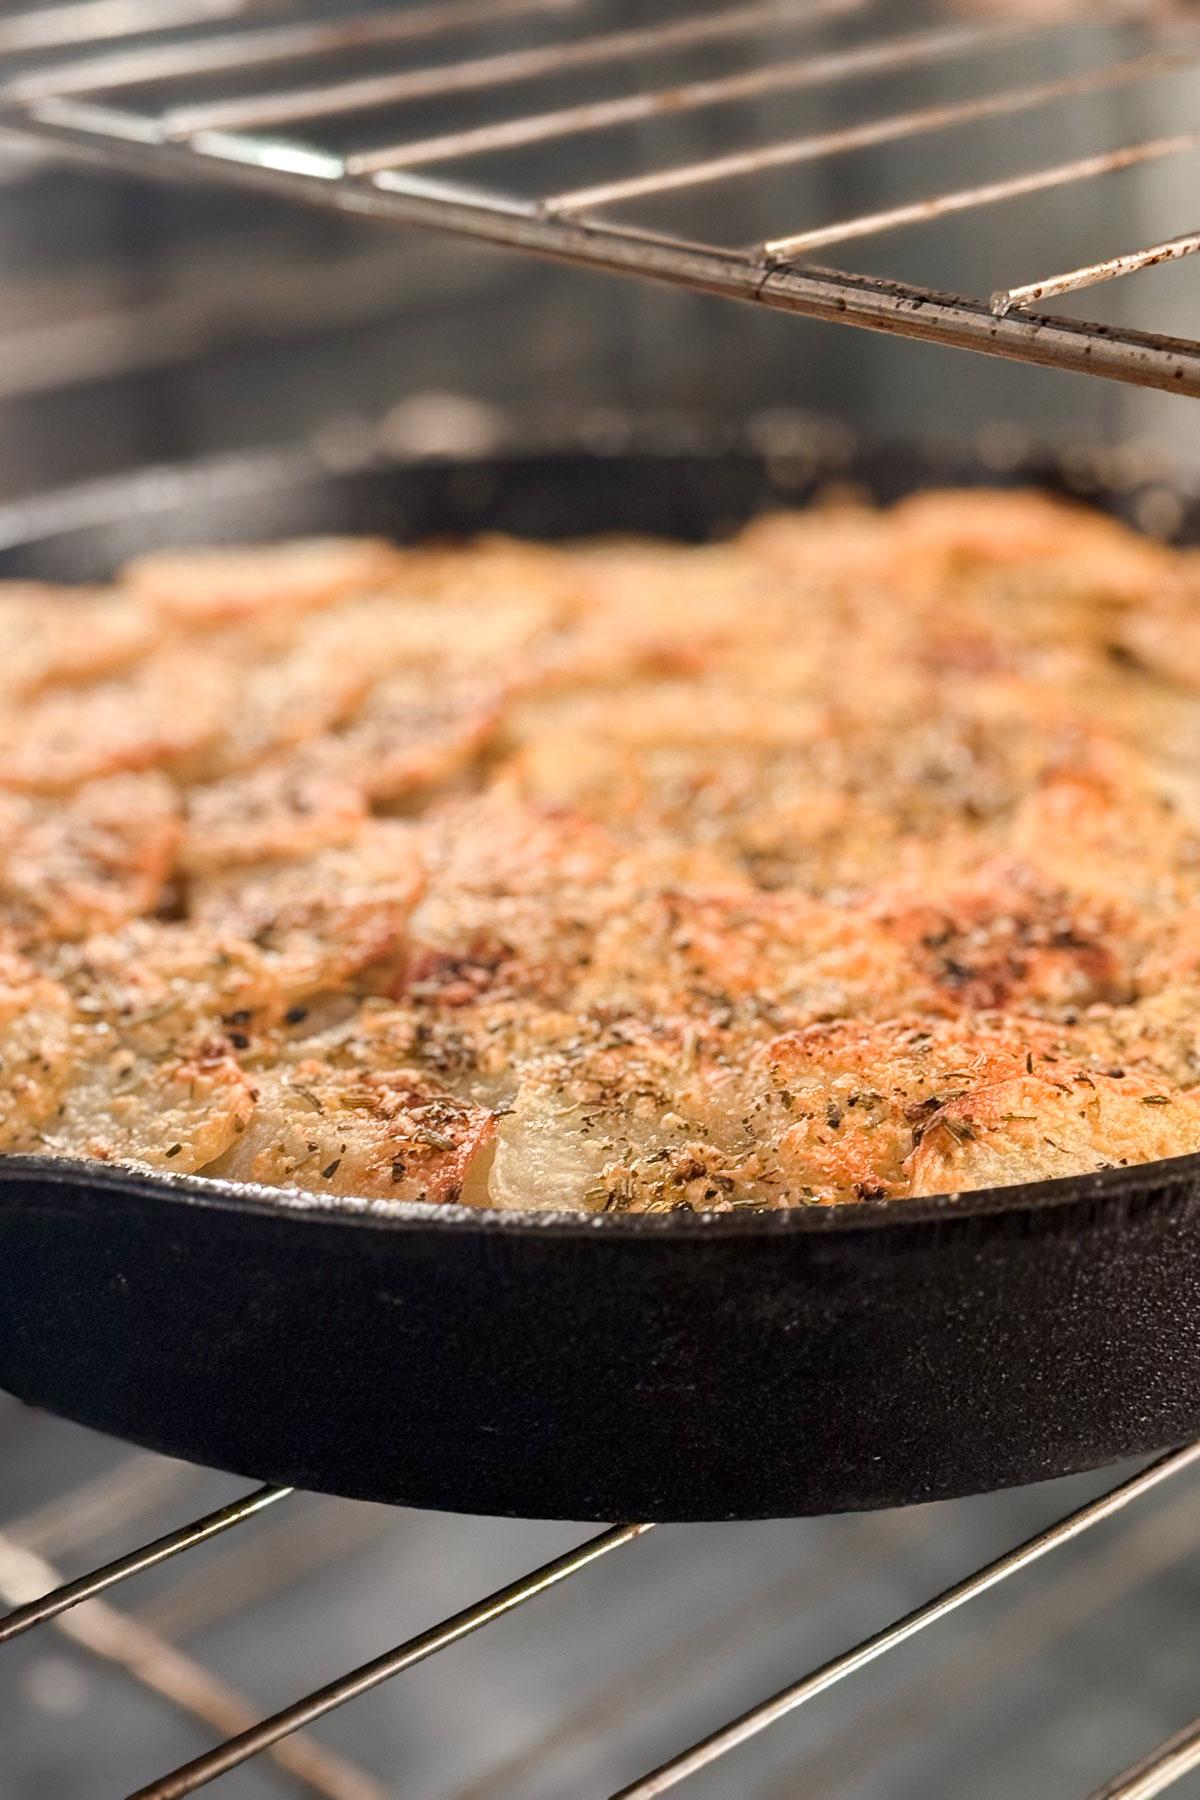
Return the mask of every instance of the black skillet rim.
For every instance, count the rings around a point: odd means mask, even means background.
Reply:
[[[1015,1224],[1067,1208],[1118,1212],[1151,1185],[1163,1201],[1200,1184],[1200,1152],[1184,1156],[1007,1186],[915,1198],[728,1212],[643,1214],[480,1208],[456,1204],[365,1200],[96,1163],[84,1159],[0,1155],[0,1189],[31,1182],[77,1196],[82,1189],[205,1210],[391,1230],[423,1229],[563,1237],[692,1239],[844,1234],[1005,1217]],[[601,410],[590,422],[552,416],[519,419],[482,409],[460,445],[406,443],[397,448],[388,421],[284,451],[267,450],[148,468],[71,486],[0,507],[0,550],[16,549],[62,531],[156,510],[196,490],[238,488],[254,476],[276,490],[366,470],[555,455],[621,456],[794,458],[828,468],[831,479],[854,479],[854,463],[865,447],[843,424],[816,415],[778,410],[733,421],[667,413],[633,418]],[[992,467],[1000,478],[1057,476],[1083,500],[1101,490],[1120,493],[1150,488],[1200,502],[1200,469],[1190,474],[1141,446],[1113,453],[1080,446],[1048,447],[1020,434],[998,437],[993,433],[925,442],[921,454],[948,467]]]
[[[856,1235],[861,1232],[923,1226],[939,1229],[990,1218],[1020,1223],[1075,1208],[1090,1215],[1122,1212],[1152,1189],[1154,1200],[1164,1203],[1200,1188],[1200,1152],[1024,1184],[915,1198],[756,1210],[647,1214],[481,1208],[458,1204],[363,1200],[205,1177],[146,1171],[82,1159],[17,1155],[0,1155],[0,1189],[36,1184],[42,1192],[58,1190],[68,1201],[82,1192],[172,1204],[194,1211],[236,1213],[277,1220],[400,1231],[416,1229],[564,1238],[685,1239]]]

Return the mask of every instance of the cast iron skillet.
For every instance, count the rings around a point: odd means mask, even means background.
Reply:
[[[26,1400],[161,1451],[270,1481],[409,1505],[584,1520],[744,1518],[899,1505],[1055,1476],[1169,1445],[1200,1432],[1200,1157],[947,1199],[758,1215],[621,1217],[507,1215],[413,1205],[359,1206],[33,1158],[0,1161],[0,1383]],[[411,534],[494,527],[547,536],[618,525],[695,537],[729,526],[769,501],[799,499],[830,472],[825,450],[764,454],[744,446],[701,452],[540,453],[402,466],[375,462],[333,474],[301,459],[150,476],[0,519],[0,573],[96,578],[131,551],[155,543],[270,537],[326,529]],[[897,450],[852,454],[849,471],[885,497],[934,480],[989,479],[979,462]],[[1197,536],[1200,508],[1181,494],[1177,523]],[[1105,498],[1119,508],[1146,502],[1136,486]],[[1042,466],[1036,476],[1061,486],[1064,471]]]

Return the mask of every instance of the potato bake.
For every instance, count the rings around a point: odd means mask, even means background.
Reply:
[[[407,547],[349,538],[148,553],[92,591],[8,582],[0,593],[0,1152],[87,1158],[363,1199],[653,1213],[894,1200],[1064,1176],[1200,1150],[1200,554],[1145,540],[1109,518],[1032,491],[927,492],[884,511],[848,501],[760,518],[731,540],[698,546],[616,537],[552,546],[493,537]]]

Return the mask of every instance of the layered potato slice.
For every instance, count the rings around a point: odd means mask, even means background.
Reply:
[[[1147,671],[1173,689],[1180,689],[1190,694],[1200,693],[1200,560],[1198,556],[1185,584],[1167,588],[1156,597],[1154,604],[1132,612],[1122,620],[1115,634],[1116,642]]]
[[[731,1045],[746,1033],[761,1035],[814,1020],[876,1009],[895,1010],[911,975],[901,949],[866,916],[803,895],[694,890],[657,893],[619,908],[601,935],[575,1000],[584,1007],[642,1017],[687,1019],[717,1040],[725,1036]]]
[[[736,1073],[722,1057],[706,1051],[687,1022],[583,1019],[558,1044],[525,1060],[511,1101],[500,1117],[490,1188],[491,1203],[503,1209],[622,1211],[668,1210],[678,1205],[706,1207],[747,1195],[756,1175],[729,1146],[736,1139],[728,1120],[736,1111]]]
[[[28,946],[78,939],[92,932],[108,930],[156,909],[171,885],[180,835],[179,799],[172,785],[157,773],[97,779],[60,798],[41,799],[18,794],[0,794],[0,911],[6,928]]]
[[[96,933],[42,958],[48,970],[70,995],[76,1015],[84,1026],[95,1020],[98,1034],[114,1029],[141,1055],[152,1061],[165,1058],[176,1041],[197,1036],[227,1035],[238,1052],[261,1047],[285,1015],[293,997],[272,955],[240,936],[223,936],[196,923],[138,919],[113,932]]]
[[[84,684],[106,678],[136,662],[151,649],[160,634],[156,615],[134,595],[113,590],[68,588],[30,582],[0,582],[0,704],[18,704],[49,688],[65,684]]]
[[[53,1119],[45,1126],[38,1148],[43,1153],[142,1165],[188,1174],[202,1169],[225,1151],[254,1116],[257,1089],[220,1034],[178,1038],[162,1057],[146,1057],[95,1021],[87,1021],[87,1043],[76,1040],[72,1074]]]
[[[398,1069],[379,1071],[330,1068],[323,1060],[309,1059],[259,1077],[252,1124],[208,1172],[228,1178],[365,1198],[440,1203],[483,1199],[496,1124],[490,1111],[454,1095],[417,1071]]]
[[[755,1066],[766,1079],[756,1089],[751,1119],[774,1142],[776,1190],[789,1195],[809,1189],[816,1200],[876,1199],[901,1194],[926,1195],[1035,1180],[1129,1163],[1170,1152],[1161,1147],[1176,1132],[1180,1150],[1200,1147],[1200,1101],[1191,1091],[1164,1095],[1162,1080],[1105,1062],[1103,1034],[1093,1044],[1085,1033],[1070,1038],[1040,1020],[987,1014],[948,1023],[908,1019],[817,1027],[776,1040]],[[787,1118],[778,1136],[770,1122]]]
[[[682,546],[637,539],[613,540],[580,545],[574,555],[582,590],[582,604],[573,625],[545,653],[539,673],[539,686],[602,686],[643,675],[696,674],[712,659],[747,642],[785,642],[803,621],[800,598],[784,586],[765,584],[751,559],[729,544]]]
[[[288,614],[323,607],[356,593],[371,592],[392,574],[398,553],[382,540],[330,537],[263,545],[172,549],[149,552],[127,563],[119,575],[123,585],[166,619],[178,625],[202,628],[257,620],[264,615]]]
[[[220,732],[211,745],[199,747],[187,774],[203,779],[217,778],[253,768],[265,759],[321,737],[350,717],[371,686],[372,672],[364,645],[343,642],[338,631],[322,618],[320,628],[302,632],[293,643],[273,659],[257,659],[248,667],[231,667],[226,678],[227,708]]]
[[[490,1191],[498,1206],[647,1212],[829,1204],[964,1191],[1102,1169],[1200,1149],[1200,1088],[1174,1089],[1152,1070],[1109,1066],[1102,1053],[1112,1047],[1103,1031],[1069,1037],[1042,1021],[992,1014],[963,1022],[914,1017],[814,1024],[733,1056],[685,1026],[607,1028],[530,1062],[501,1121]]]
[[[412,831],[398,822],[370,820],[349,844],[320,850],[311,859],[227,870],[191,884],[191,917],[216,938],[244,944],[261,953],[281,990],[293,999],[353,982],[375,967],[381,981],[406,948],[409,919],[424,884]]]
[[[329,642],[339,656],[358,659],[376,680],[415,669],[426,672],[441,685],[450,679],[529,681],[580,607],[580,582],[572,559],[547,547],[498,537],[484,537],[467,544],[396,551],[389,577],[348,595],[309,626],[309,635]]]
[[[69,1068],[52,1118],[45,1124],[40,1149],[52,1154],[79,1156],[194,1172],[218,1156],[247,1125],[254,1109],[255,1085],[236,1059],[235,1044],[249,1048],[252,1021],[276,1017],[281,1002],[269,972],[248,946],[220,943],[186,925],[137,920],[115,933],[100,933],[62,948],[53,959],[53,971],[70,1004]]]
[[[1033,490],[961,489],[923,492],[898,504],[890,515],[892,564],[910,590],[923,597],[937,596],[940,583],[978,581],[984,594],[1021,607],[1027,629],[1041,629],[1055,616],[1072,632],[1104,630],[1103,611],[1142,605],[1173,580],[1180,561],[1175,553],[1096,510]]]
[[[229,674],[217,658],[165,648],[144,660],[127,674],[89,686],[49,689],[19,710],[0,715],[0,789],[37,794],[62,794],[112,775],[148,770],[177,771],[215,745],[227,721],[230,701]]]
[[[929,884],[908,882],[880,887],[866,908],[875,927],[904,959],[907,996],[931,1014],[1005,1012],[1057,1016],[1096,1004],[1132,1000],[1137,986],[1138,948],[1135,917],[1129,909],[1050,882],[1037,869],[1014,859],[997,858],[931,892]]]
[[[970,1098],[956,1101],[939,1116],[937,1132],[926,1135],[908,1162],[908,1194],[925,1195],[1004,1186],[1091,1172],[1195,1152],[1200,1148],[1200,1095],[1194,1090],[1172,1093],[1126,1080],[1119,1083],[1101,1077],[1070,1090],[1060,1082],[1018,1076]]]
[[[367,814],[367,801],[361,786],[318,751],[306,750],[274,758],[250,770],[188,789],[184,797],[185,815],[178,861],[189,877],[213,876],[227,870],[256,864],[296,862],[323,850],[352,843],[359,835]]]
[[[1196,772],[1161,760],[1119,742],[1094,740],[1077,755],[1065,758],[1027,791],[1014,816],[1011,841],[1017,854],[1077,892],[1131,908],[1146,923],[1192,904],[1200,893],[1200,783]]]
[[[326,750],[327,760],[356,782],[372,803],[380,807],[411,806],[415,801],[449,785],[473,764],[498,732],[504,715],[504,692],[497,686],[478,679],[432,676],[411,670],[392,674],[377,684]]]
[[[0,948],[0,1152],[42,1151],[45,1131],[61,1105],[72,1062],[72,1009],[67,992],[11,947]]]

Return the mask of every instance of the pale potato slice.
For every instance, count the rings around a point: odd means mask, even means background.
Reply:
[[[408,801],[452,780],[472,763],[496,733],[503,717],[503,694],[496,688],[476,682],[455,682],[436,675],[410,672],[390,676],[377,685],[330,746],[330,754],[359,782],[373,801],[392,805]]]
[[[723,1199],[732,1191],[747,1192],[747,1175],[729,1173],[735,1162],[720,1139],[730,1137],[728,1105],[736,1079],[733,1070],[699,1053],[687,1029],[665,1026],[646,1029],[626,1020],[616,1028],[599,1025],[577,1030],[557,1048],[524,1064],[512,1101],[499,1120],[496,1154],[489,1182],[490,1203],[505,1210],[666,1210],[700,1199],[706,1189]]]
[[[908,1193],[918,1196],[1037,1181],[1150,1161],[1200,1151],[1200,1091],[1176,1091],[1127,1078],[1118,1081],[1099,1075],[1081,1085],[1026,1076],[996,1083],[948,1103],[933,1120],[908,1162]]]
[[[418,1072],[402,1069],[386,1071],[334,1070],[314,1058],[263,1076],[258,1083],[258,1100],[253,1122],[229,1151],[206,1171],[211,1175],[335,1194],[404,1201],[481,1203],[494,1133],[493,1116],[486,1110],[453,1095]]]
[[[396,821],[368,821],[350,845],[322,850],[308,861],[231,870],[192,885],[191,908],[193,921],[218,938],[248,943],[260,952],[282,990],[294,999],[354,980],[375,964],[389,970],[406,949],[410,916],[423,888],[423,875],[414,832]]]
[[[1127,605],[1145,601],[1170,577],[1175,557],[1169,549],[1092,509],[1032,490],[966,490],[924,492],[900,503],[891,511],[892,555],[904,572],[927,582],[956,569],[1014,569],[1035,575],[1043,570],[1053,578],[1060,599],[1068,600],[1084,592],[1098,605]]]
[[[223,727],[230,703],[230,671],[207,658],[166,650],[146,660],[128,677],[77,690],[51,691],[30,704],[21,714],[0,719],[0,787],[35,793],[63,793],[104,776],[155,768],[171,770],[213,745]]]
[[[351,844],[359,835],[368,809],[362,786],[342,772],[339,759],[320,750],[304,749],[219,781],[189,789],[185,796],[185,816],[179,863],[188,875],[207,876],[226,869],[258,863],[299,861],[329,847]]]
[[[45,1126],[40,1151],[194,1173],[225,1151],[248,1126],[254,1111],[256,1087],[231,1054],[223,1036],[172,1037],[171,1048],[159,1056],[142,1053],[108,1024],[90,1021],[76,1029],[72,1073],[53,1117]]]
[[[203,1015],[212,1008],[213,994],[177,977],[174,984],[146,961],[131,966],[128,953],[168,942],[169,928],[134,926],[124,940],[96,939],[90,953],[78,945],[63,954],[62,982],[49,980],[17,957],[0,957],[0,1148],[132,1162],[194,1170],[219,1153],[248,1122],[253,1105],[253,1086],[231,1056],[229,1043]]]
[[[511,993],[492,998],[472,998],[470,1005],[446,1001],[447,987],[435,993],[415,992],[416,984],[397,1003],[381,996],[335,1001],[329,996],[289,1008],[287,1029],[280,1035],[278,1054],[283,1063],[318,1058],[332,1068],[376,1072],[405,1068],[420,1071],[455,1094],[489,1108],[506,1107],[511,1100],[523,1060],[551,1049],[577,1028],[573,1015],[538,1005],[534,1000]]]
[[[172,621],[196,627],[252,620],[264,614],[293,612],[326,606],[352,593],[370,591],[391,574],[396,552],[382,540],[329,537],[266,545],[194,548],[151,552],[133,560],[120,571],[121,582]]]
[[[62,800],[40,801],[17,795],[0,795],[0,911],[6,924],[27,944],[59,942],[110,929],[156,908],[168,887],[180,833],[178,796],[168,782],[156,774],[119,776],[87,784]]]
[[[46,957],[50,970],[71,995],[78,1016],[85,1024],[110,1033],[149,1061],[165,1059],[180,1042],[223,1035],[237,1053],[273,1051],[273,1033],[285,1017],[291,998],[270,955],[241,938],[222,937],[190,923],[135,920],[116,931],[96,934]]]
[[[638,899],[617,909],[597,939],[590,964],[576,988],[575,1005],[609,1012],[616,1007],[640,1017],[688,1019],[711,1040],[767,1035],[817,1019],[896,1010],[912,977],[901,946],[866,915],[793,894],[667,892]]]
[[[53,967],[73,1006],[70,1074],[40,1146],[50,1153],[148,1164],[192,1172],[221,1153],[248,1124],[254,1102],[254,1082],[240,1067],[234,1051],[252,1049],[252,1034],[278,1022],[284,1003],[261,958],[250,946],[221,944],[185,925],[137,920],[115,933],[101,934],[59,950]]]
[[[50,685],[92,681],[113,674],[149,651],[160,634],[156,616],[134,596],[105,589],[80,589],[14,581],[0,583],[0,695],[9,700],[26,699]]]
[[[70,1073],[73,1056],[70,1000],[65,990],[9,948],[0,950],[0,1152],[41,1150],[41,1134],[60,1106]]]

